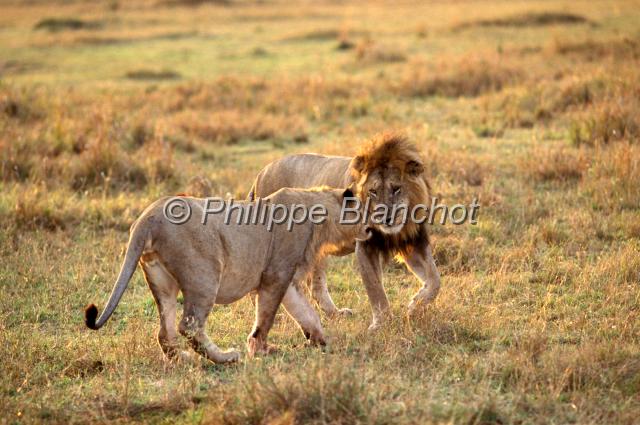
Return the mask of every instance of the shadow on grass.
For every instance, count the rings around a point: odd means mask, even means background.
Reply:
[[[488,19],[462,23],[455,26],[453,30],[461,30],[476,27],[508,27],[519,28],[526,27],[547,26],[561,24],[579,24],[588,23],[595,25],[592,21],[580,15],[570,13],[554,12],[542,12],[540,13],[532,12],[521,14],[502,18]]]
[[[39,21],[33,28],[35,30],[46,30],[52,32],[57,32],[67,30],[95,30],[103,27],[103,23],[99,21],[87,21],[76,18],[46,18]]]

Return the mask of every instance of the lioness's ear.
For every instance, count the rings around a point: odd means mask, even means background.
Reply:
[[[359,202],[356,198],[353,190],[353,186],[352,185],[348,187],[343,191],[342,196],[343,206],[345,206],[348,208],[358,208],[359,206]]]
[[[424,171],[424,166],[420,162],[413,160],[411,160],[406,163],[405,168],[405,172],[413,176],[417,176],[422,174]]]
[[[342,196],[344,197],[342,198],[354,198],[355,196],[351,188],[352,187],[349,187],[345,189]]]
[[[358,155],[351,160],[350,166],[353,175],[357,175],[361,174],[364,168],[365,161],[364,156],[360,155]]]

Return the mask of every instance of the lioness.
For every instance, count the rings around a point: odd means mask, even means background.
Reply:
[[[324,205],[326,218],[317,224],[307,220],[288,229],[285,223],[274,225],[269,232],[269,223],[258,220],[258,224],[238,224],[238,214],[248,217],[256,211],[254,202],[236,202],[227,224],[225,214],[208,214],[206,224],[201,220],[205,211],[205,200],[191,197],[162,198],[148,207],[132,226],[125,258],[119,275],[105,310],[96,321],[98,310],[94,304],[87,307],[85,315],[86,325],[92,329],[98,329],[104,325],[117,306],[139,261],[158,308],[160,316],[159,344],[167,357],[172,358],[177,354],[175,322],[178,291],[182,291],[184,298],[184,313],[178,331],[187,338],[196,352],[217,363],[235,361],[240,357],[236,350],[222,351],[209,338],[205,332],[205,324],[213,304],[230,304],[252,291],[257,291],[256,320],[247,342],[249,356],[270,350],[266,340],[281,300],[289,314],[297,321],[305,336],[311,343],[325,345],[325,338],[318,315],[298,288],[298,282],[305,278],[313,267],[319,256],[342,250],[345,243],[368,236],[366,226],[361,223],[344,225],[338,223],[343,200],[354,196],[350,189],[315,188],[311,189],[281,189],[258,204],[266,208],[275,208],[276,204],[286,206],[303,205],[309,209],[315,205]],[[175,224],[167,218],[167,201],[183,201],[182,208],[191,211],[191,217],[183,224]]]
[[[249,199],[265,196],[283,187],[311,187],[319,185],[327,185],[333,187],[346,187],[355,183],[356,193],[363,203],[369,198],[370,212],[383,204],[391,211],[394,204],[408,206],[409,211],[417,204],[429,205],[429,186],[425,176],[423,163],[417,148],[404,137],[396,134],[382,134],[365,144],[354,158],[313,154],[290,155],[270,163],[260,171],[249,194]],[[373,319],[370,329],[375,329],[383,323],[389,309],[389,305],[382,283],[382,267],[385,261],[394,256],[401,258],[410,270],[422,283],[421,289],[415,294],[408,307],[410,312],[432,301],[438,294],[440,287],[440,277],[433,258],[425,222],[420,225],[410,220],[404,223],[400,214],[393,217],[389,214],[388,221],[373,226],[373,236],[366,241],[355,241],[338,255],[345,255],[355,251],[360,272],[372,307]],[[326,282],[325,263],[321,261],[314,270],[311,285],[313,295],[325,313],[351,312],[347,309],[338,310],[329,295]]]

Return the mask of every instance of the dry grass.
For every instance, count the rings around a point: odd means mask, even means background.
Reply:
[[[219,144],[234,144],[244,141],[262,141],[266,140],[279,141],[290,141],[303,142],[307,141],[306,128],[306,120],[300,117],[258,113],[252,112],[241,112],[237,110],[226,110],[211,114],[186,111],[176,115],[174,125],[182,130],[188,138]]]
[[[637,39],[627,38],[604,41],[597,41],[591,40],[576,42],[561,41],[556,40],[552,47],[552,52],[563,55],[577,55],[588,61],[602,60],[609,57],[618,60],[636,60],[640,58],[640,43]]]
[[[386,63],[403,62],[407,60],[407,55],[397,48],[387,45],[383,45],[376,43],[370,39],[363,39],[356,47],[355,53],[357,61],[366,64]]]
[[[0,406],[6,423],[291,423],[634,424],[640,415],[640,341],[638,285],[640,278],[640,147],[637,4],[631,0],[612,3],[563,1],[551,10],[548,2],[480,2],[378,3],[280,3],[141,2],[57,2],[54,11],[42,2],[6,4],[0,17],[2,55],[0,93],[0,286]],[[106,300],[117,273],[130,224],[154,198],[182,192],[203,196],[245,196],[258,169],[287,153],[311,151],[348,156],[373,133],[392,129],[404,131],[423,149],[427,175],[439,202],[451,205],[478,198],[481,205],[477,226],[433,225],[431,238],[444,285],[436,302],[420,315],[406,317],[406,304],[419,285],[398,263],[385,268],[385,282],[395,318],[375,336],[367,333],[370,311],[353,256],[331,260],[327,281],[338,306],[354,308],[355,317],[322,318],[331,343],[325,352],[304,346],[304,339],[288,317],[279,313],[271,337],[281,353],[227,367],[198,362],[166,365],[155,340],[157,309],[140,273],[135,275],[111,321],[98,334],[83,328],[82,309],[87,302]],[[242,348],[255,314],[249,298],[227,306],[217,306],[207,324],[213,340],[220,346]]]
[[[416,63],[410,68],[401,84],[399,91],[406,96],[422,97],[426,96],[473,97],[489,92],[498,91],[509,85],[513,84],[521,78],[522,72],[509,65],[504,65],[494,60],[480,60],[473,59],[463,60],[453,64],[449,63],[443,64],[434,69],[430,69],[422,63]]]
[[[555,181],[564,182],[578,180],[582,177],[587,167],[585,151],[577,152],[567,149],[541,149],[534,155],[523,163],[523,167],[536,181]]]
[[[615,98],[596,106],[596,107],[578,116],[572,124],[570,136],[573,143],[577,145],[585,144],[592,145],[600,143],[606,144],[612,142],[620,140],[626,140],[637,142],[640,135],[640,119],[637,112],[640,104],[635,96],[631,97],[625,96],[621,98]]]
[[[392,411],[394,402],[391,397],[374,384],[375,379],[361,379],[356,373],[357,367],[350,367],[339,361],[325,360],[320,359],[313,362],[303,371],[280,375],[277,379],[260,370],[246,376],[235,384],[235,392],[222,387],[214,397],[220,400],[223,409],[216,408],[205,418],[205,423],[218,424],[299,423],[363,423],[380,424],[391,423],[393,419]]]

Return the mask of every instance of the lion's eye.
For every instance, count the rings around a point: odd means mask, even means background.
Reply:
[[[375,198],[377,197],[377,193],[376,190],[372,189],[370,189],[369,192],[368,192],[371,197]]]
[[[397,195],[401,193],[401,187],[394,187],[395,188],[392,188],[394,196],[395,195]]]

